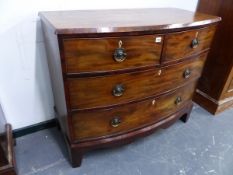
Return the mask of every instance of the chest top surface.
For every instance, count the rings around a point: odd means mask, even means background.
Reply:
[[[184,28],[191,28],[199,26],[202,26],[217,22],[222,19],[219,17],[198,13],[188,11],[174,8],[149,8],[147,9],[126,9],[104,10],[85,10],[63,11],[56,11],[40,12],[39,15],[43,21],[46,21],[53,29],[56,34],[71,34],[94,33],[104,33],[121,32],[144,31],[152,31],[170,30]]]

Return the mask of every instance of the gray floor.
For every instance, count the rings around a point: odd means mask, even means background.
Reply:
[[[18,165],[19,175],[32,175],[36,174],[41,175],[127,175],[233,175],[233,109],[227,111],[221,114],[217,117],[213,117],[200,107],[195,106],[190,118],[189,122],[185,124],[179,121],[169,128],[165,130],[160,130],[149,136],[135,141],[131,144],[112,149],[95,151],[88,153],[84,156],[83,162],[81,168],[72,168],[67,160],[67,156],[62,137],[56,128],[45,130],[29,135],[17,139],[17,146],[15,147],[17,164]]]

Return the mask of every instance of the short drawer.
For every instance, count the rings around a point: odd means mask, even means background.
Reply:
[[[97,139],[101,137],[106,137],[115,135],[119,134],[155,123],[165,118],[181,108],[191,100],[195,87],[195,83],[192,83],[187,86],[181,88],[176,91],[162,96],[158,98],[153,98],[143,101],[131,104],[120,106],[114,108],[97,110],[98,111],[87,111],[77,112],[73,114],[72,119],[72,124],[74,135],[75,140],[79,141],[89,139]]]
[[[81,39],[83,38],[65,39],[63,40],[65,59],[66,69],[67,73],[100,72],[111,71],[125,69],[130,69],[148,66],[158,65],[159,64],[162,47],[163,39],[163,35],[146,35],[144,36],[137,36],[113,38],[89,38]]]
[[[66,84],[68,85],[70,104],[72,109],[82,109],[95,108],[115,105],[118,104],[127,103],[133,101],[160,94],[176,88],[182,85],[190,80],[196,79],[200,77],[205,59],[207,54],[203,54],[195,59],[190,60],[171,66],[164,67],[160,69],[154,69],[145,71],[123,74],[105,76],[82,78],[72,78],[68,79]]]
[[[203,29],[187,31],[183,32],[173,33],[166,35],[165,42],[165,44],[163,52],[163,62],[170,62],[179,60],[201,52],[209,48],[216,29],[216,26],[210,26],[212,27],[203,28]]]

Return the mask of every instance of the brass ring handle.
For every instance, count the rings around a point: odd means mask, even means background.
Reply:
[[[114,127],[118,127],[121,122],[120,118],[118,117],[114,117],[111,121],[111,126]]]
[[[195,37],[192,41],[191,44],[191,48],[194,48],[192,49],[197,48],[198,44],[199,46],[199,42],[198,38],[199,32],[197,31],[195,35]]]
[[[193,49],[198,47],[199,43],[199,42],[198,38],[196,38],[192,40],[191,44],[191,48],[193,48]]]
[[[175,101],[175,104],[178,105],[182,102],[182,98],[179,96],[178,96]]]
[[[183,77],[186,79],[190,77],[191,75],[191,71],[188,67],[187,70],[186,68],[183,74]]]
[[[114,56],[114,60],[117,62],[123,62],[126,58],[127,55],[124,48],[122,48],[122,44],[123,44],[121,40],[120,40],[118,44],[119,45],[117,49],[115,51],[113,55]]]
[[[113,88],[112,93],[113,95],[117,97],[122,96],[125,90],[125,89],[124,85],[120,84],[118,84]]]

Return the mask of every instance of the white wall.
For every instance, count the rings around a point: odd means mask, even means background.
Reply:
[[[53,109],[53,99],[49,76],[46,58],[43,36],[41,31],[41,27],[39,19],[37,15],[38,11],[55,10],[86,9],[107,9],[120,8],[173,7],[181,8],[193,11],[196,9],[197,0],[120,0],[116,1],[102,0],[95,1],[91,0],[39,0],[35,1],[31,0],[0,0],[0,99],[8,122],[12,124],[14,129],[23,127],[54,118]]]

